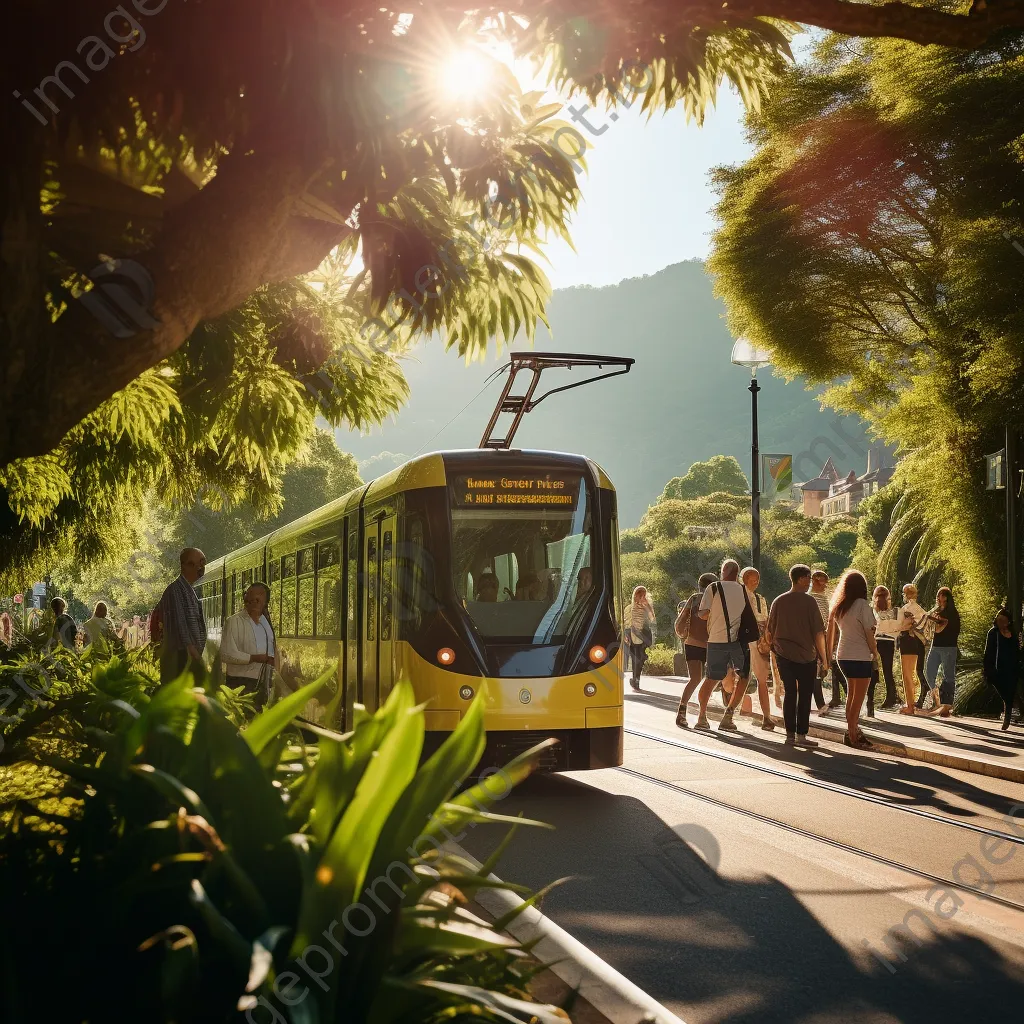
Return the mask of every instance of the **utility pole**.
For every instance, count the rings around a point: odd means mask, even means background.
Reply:
[[[1005,458],[1006,462],[1006,552],[1007,574],[1007,602],[1012,614],[1016,628],[1021,629],[1022,609],[1022,600],[1020,586],[1020,566],[1021,556],[1017,509],[1018,501],[1018,490],[1021,486],[1018,468],[1018,441],[1016,430],[1008,424],[1006,430]]]

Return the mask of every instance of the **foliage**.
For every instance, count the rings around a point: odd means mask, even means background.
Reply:
[[[638,531],[648,548],[652,547],[660,540],[670,540],[689,532],[711,533],[722,530],[735,521],[738,514],[743,508],[749,509],[749,499],[740,499],[738,507],[735,501],[719,500],[718,494],[707,497],[687,500],[661,498],[659,502],[650,508],[641,521]]]
[[[244,499],[236,503],[226,495],[209,495],[185,509],[168,509],[154,493],[149,496],[132,524],[105,557],[84,563],[72,560],[48,567],[57,593],[81,601],[88,609],[99,599],[122,615],[143,614],[151,610],[169,580],[178,572],[178,554],[184,546],[199,546],[211,559],[265,535],[357,487],[361,483],[353,456],[339,450],[331,432],[316,427],[281,476],[279,495],[268,496],[268,505]]]
[[[1021,203],[1024,168],[1016,110],[1024,93],[1024,43],[1013,35],[969,54],[935,47],[922,52],[895,41],[822,40],[810,61],[786,80],[771,107],[747,121],[758,151],[744,166],[718,172],[721,224],[710,265],[729,308],[731,327],[771,350],[778,366],[816,382],[835,382],[823,396],[828,405],[865,416],[879,435],[902,450],[891,530],[883,544],[862,535],[858,561],[868,565],[874,551],[880,577],[890,586],[916,578],[927,601],[940,584],[952,585],[965,618],[964,644],[976,654],[996,604],[1003,596],[1005,552],[1001,497],[983,491],[983,455],[1002,446],[1005,426],[1024,427],[1024,315],[1019,304],[1020,259],[1008,241],[1024,232]]]
[[[686,474],[680,477],[675,477],[668,482],[659,498],[659,502],[674,499],[685,500],[708,496],[716,492],[722,492],[733,495],[741,495],[749,493],[749,485],[739,463],[733,456],[715,455],[711,459],[692,464]]]
[[[674,657],[676,652],[675,648],[666,643],[659,643],[648,649],[648,655],[643,670],[644,674],[660,676],[674,675]]]
[[[320,730],[312,747],[291,724],[308,696],[324,684],[319,680],[273,706],[238,732],[217,701],[186,676],[157,690],[154,679],[117,657],[75,675],[5,733],[0,768],[7,826],[0,842],[0,882],[21,925],[0,937],[8,976],[1,995],[6,1020],[23,1020],[45,990],[48,1019],[227,1021],[243,1010],[285,1021],[476,1019],[557,1023],[565,1014],[528,1000],[529,968],[516,944],[462,906],[486,881],[493,864],[476,871],[436,841],[472,824],[507,820],[488,809],[529,772],[540,747],[455,796],[484,750],[483,705],[478,701],[435,755],[419,766],[425,719],[407,682],[399,683],[376,715],[358,709],[354,731],[344,736]]]
[[[899,485],[892,483],[887,487],[863,500],[858,507],[857,540],[850,564],[864,573],[866,578],[888,587],[892,593],[896,582],[879,574],[878,556],[891,530],[893,513],[903,492]]]
[[[279,498],[272,514],[260,516],[258,509],[247,501],[229,508],[211,508],[202,500],[176,518],[174,542],[176,547],[198,546],[212,559],[268,534],[362,485],[354,457],[338,448],[332,432],[319,428],[312,434],[305,449],[283,474]]]
[[[627,554],[641,552],[646,550],[646,545],[644,540],[638,529],[634,528],[620,531],[620,554]]]
[[[636,531],[628,531],[627,544],[620,539],[623,596],[626,601],[635,585],[647,586],[657,614],[657,635],[668,638],[669,645],[674,643],[673,627],[677,604],[694,593],[700,574],[718,571],[725,558],[736,558],[744,568],[750,562],[750,497],[719,492],[691,500],[663,499],[650,508]],[[833,579],[852,564],[860,524],[856,515],[826,522],[808,517],[781,501],[763,509],[761,516],[761,578],[759,590],[768,601],[789,588],[788,569],[798,562],[826,570]]]

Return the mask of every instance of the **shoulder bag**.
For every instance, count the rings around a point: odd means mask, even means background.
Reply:
[[[675,634],[680,639],[685,641],[689,634],[689,626],[692,613],[694,598],[690,597],[684,604],[677,616],[674,627]]]
[[[757,652],[764,657],[769,657],[771,649],[766,637],[766,631],[767,621],[765,618],[764,622],[758,620],[758,637],[756,643]],[[764,599],[760,595],[755,593],[754,597],[759,610]]]

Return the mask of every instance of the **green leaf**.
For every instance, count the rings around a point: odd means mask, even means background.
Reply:
[[[327,670],[316,680],[307,684],[276,703],[264,711],[243,730],[241,734],[254,753],[258,754],[293,721],[313,696],[322,689],[336,674],[336,666]]]
[[[360,780],[353,797],[329,840],[316,872],[315,884],[305,893],[293,950],[297,956],[313,936],[320,934],[340,911],[357,900],[381,830],[406,787],[415,775],[423,740],[424,722],[422,709],[416,708],[411,684],[401,680],[393,689],[379,715],[391,724]]]

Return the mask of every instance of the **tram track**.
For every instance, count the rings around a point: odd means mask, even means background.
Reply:
[[[1016,835],[973,823],[964,821],[935,812],[894,802],[883,797],[846,786],[782,770],[773,766],[747,760],[721,751],[717,751],[652,732],[627,726],[623,731],[628,734],[699,754],[776,777],[885,807],[897,811],[1018,845],[1024,845],[1024,835]]]
[[[756,821],[762,824],[773,826],[800,837],[824,844],[884,866],[902,871],[943,887],[970,893],[988,902],[1016,911],[1024,912],[1024,905],[979,888],[916,868],[907,864],[815,832],[749,809],[737,806],[733,803],[624,766],[611,769],[622,774],[644,781]],[[988,831],[990,835],[998,836],[1003,833]]]

